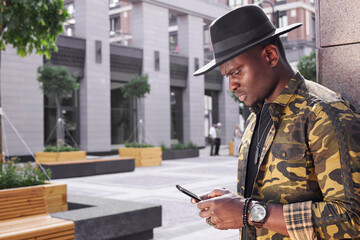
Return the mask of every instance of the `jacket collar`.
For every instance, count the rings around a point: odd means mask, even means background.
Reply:
[[[296,73],[290,80],[283,90],[279,95],[273,102],[275,104],[277,104],[284,107],[285,106],[288,104],[292,96],[295,92],[299,85],[304,82],[304,79],[302,75],[297,71]]]

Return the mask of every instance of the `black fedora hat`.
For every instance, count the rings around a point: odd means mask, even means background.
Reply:
[[[300,27],[303,23],[297,23],[281,28],[277,28],[273,25],[264,12],[258,5],[246,5],[245,6],[239,7],[229,12],[213,21],[210,26],[210,32],[214,55],[214,59],[207,64],[196,71],[193,75],[196,76],[203,74],[211,70],[225,62],[249,50],[260,43],[261,43],[268,39],[288,32],[296,28]]]

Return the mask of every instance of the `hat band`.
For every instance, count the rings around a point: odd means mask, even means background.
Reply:
[[[213,44],[214,54],[216,55],[220,54],[221,56],[221,52],[231,49],[238,46],[243,45],[250,42],[252,40],[260,38],[262,36],[266,36],[271,32],[276,30],[276,29],[273,24],[269,21],[268,21],[258,27],[253,29],[249,31],[229,38]]]

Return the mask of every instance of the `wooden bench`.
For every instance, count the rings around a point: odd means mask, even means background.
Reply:
[[[52,179],[66,178],[77,177],[89,176],[103,174],[115,173],[126,172],[134,171],[135,167],[135,159],[128,157],[118,157],[114,158],[105,158],[86,160],[78,160],[59,162],[44,162],[40,164],[46,169],[50,169],[52,173]]]
[[[43,240],[48,239],[75,239],[75,227],[74,222],[57,218],[51,217],[48,212],[45,196],[45,186],[35,186],[33,187],[29,187],[0,190],[0,239],[12,240],[33,239]]]

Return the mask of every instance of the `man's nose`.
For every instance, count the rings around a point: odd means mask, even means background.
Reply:
[[[229,87],[230,91],[237,91],[235,90],[239,87],[238,83],[235,83],[237,82],[233,80],[235,79],[230,78],[232,77],[230,75],[228,79],[229,79]]]

